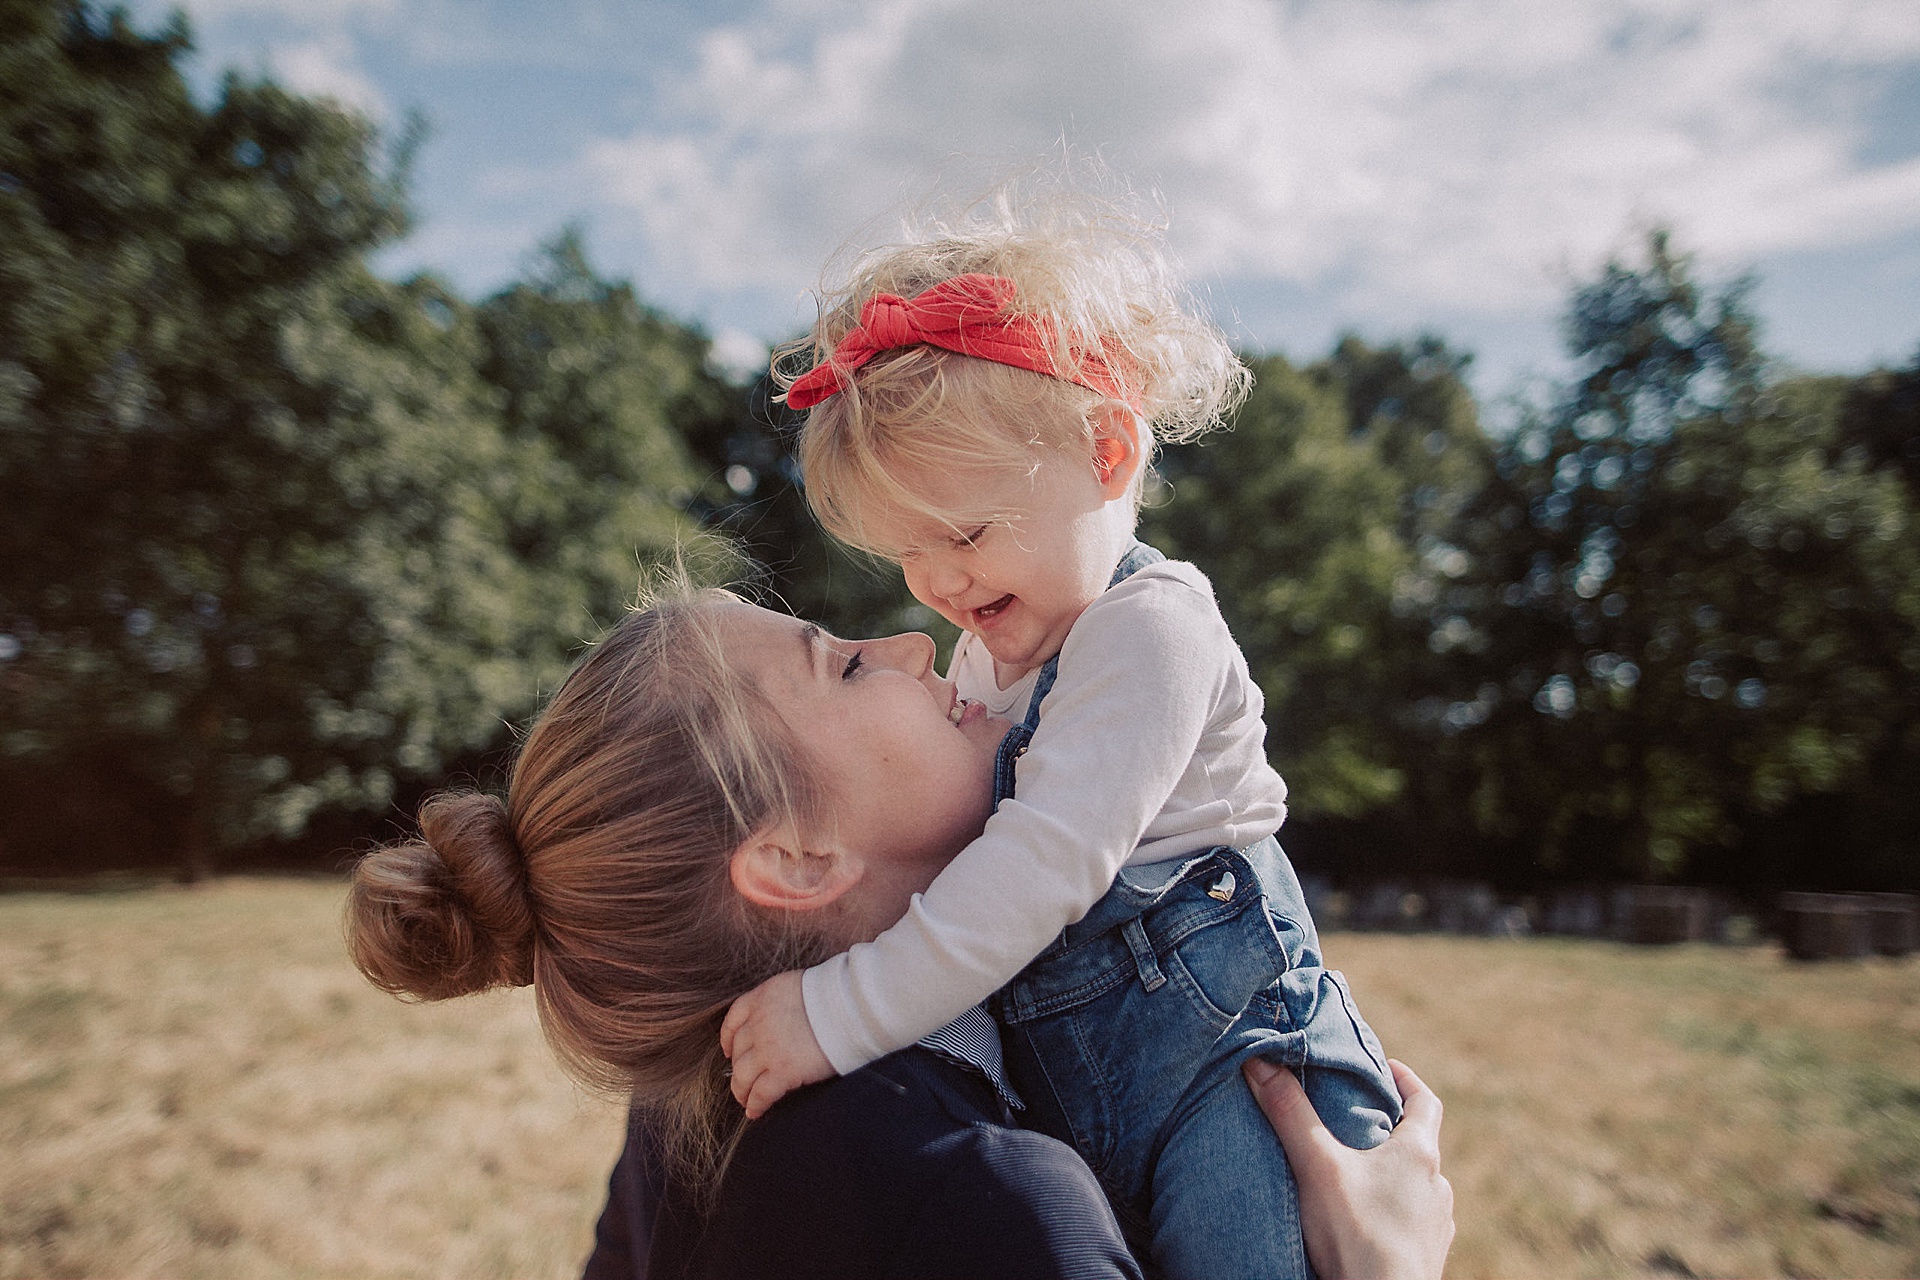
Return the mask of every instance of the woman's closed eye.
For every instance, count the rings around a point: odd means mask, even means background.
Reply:
[[[990,526],[983,524],[974,528],[958,533],[951,541],[956,548],[971,548],[977,545]]]
[[[863,665],[863,656],[861,651],[856,650],[849,658],[842,672],[841,679],[846,680],[853,678]]]

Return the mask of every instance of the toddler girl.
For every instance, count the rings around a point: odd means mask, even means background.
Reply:
[[[1156,440],[1184,439],[1215,424],[1248,380],[1220,333],[1183,305],[1156,241],[1136,224],[1101,210],[1041,201],[1016,213],[1005,200],[964,224],[871,256],[827,307],[811,338],[816,366],[788,386],[787,404],[810,411],[799,450],[808,499],[830,533],[899,563],[914,597],[964,630],[949,669],[961,694],[954,721],[995,713],[1019,722],[999,750],[994,817],[894,928],[804,973],[781,974],[734,1003],[722,1031],[736,1094],[755,1116],[786,1091],[907,1047],[984,1000],[1005,1029],[1008,1071],[1034,1125],[1074,1144],[1099,1176],[1142,1259],[1168,1277],[1308,1275],[1285,1161],[1238,1070],[1255,1053],[1297,1069],[1323,1120],[1352,1147],[1384,1140],[1400,1108],[1382,1053],[1337,974],[1324,969],[1295,875],[1273,837],[1285,814],[1285,785],[1265,759],[1261,696],[1200,572],[1134,541],[1139,497]]]

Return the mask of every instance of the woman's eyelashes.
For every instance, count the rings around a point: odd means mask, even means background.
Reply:
[[[953,544],[958,548],[970,548],[975,547],[988,530],[989,525],[983,524],[970,530],[959,533],[953,540]]]
[[[844,666],[841,676],[842,680],[850,680],[860,670],[863,664],[863,656],[861,651],[855,650]]]

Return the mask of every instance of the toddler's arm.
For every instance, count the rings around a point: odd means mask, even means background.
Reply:
[[[1072,628],[1034,739],[1019,766],[1019,796],[1002,804],[982,833],[912,904],[900,922],[875,939],[806,972],[803,987],[808,1023],[828,1062],[843,1074],[918,1040],[997,990],[1104,895],[1187,771],[1208,732],[1223,719],[1254,735],[1253,757],[1265,779],[1209,778],[1215,795],[1204,807],[1221,821],[1255,810],[1256,838],[1277,828],[1284,812],[1284,787],[1259,752],[1259,698],[1203,576],[1190,565],[1164,564],[1145,569],[1105,592]]]

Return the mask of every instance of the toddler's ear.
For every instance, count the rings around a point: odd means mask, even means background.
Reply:
[[[1095,475],[1106,498],[1111,500],[1127,495],[1143,463],[1142,428],[1138,414],[1123,402],[1109,399],[1096,406],[1088,418]]]

